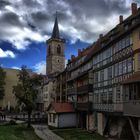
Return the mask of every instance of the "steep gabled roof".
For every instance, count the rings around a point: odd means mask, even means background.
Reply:
[[[52,107],[56,113],[67,113],[74,112],[74,106],[73,108],[72,104],[68,103],[58,103],[54,102],[50,104],[47,110],[48,112]]]
[[[55,23],[53,29],[52,35],[51,38],[55,39],[59,39],[60,38],[59,34],[59,30],[57,16],[57,12],[56,14]]]

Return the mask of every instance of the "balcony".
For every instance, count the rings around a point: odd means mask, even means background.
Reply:
[[[76,88],[68,88],[67,91],[67,95],[71,95],[76,94]]]
[[[76,103],[76,104],[75,108],[76,106],[76,110],[83,111],[92,111],[93,107],[91,106],[93,105],[92,102],[85,102],[81,103]]]
[[[131,116],[140,117],[140,100],[131,100],[133,101],[125,102],[124,105],[124,115],[129,116]]]
[[[94,85],[91,84],[87,85],[81,86],[77,88],[77,94],[84,94],[90,92],[94,91],[93,90],[93,86]]]
[[[121,103],[118,103],[114,104],[95,104],[94,103],[93,108],[98,111],[109,112],[122,112],[123,110],[123,104]]]

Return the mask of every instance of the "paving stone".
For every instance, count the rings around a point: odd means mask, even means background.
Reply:
[[[63,139],[57,135],[55,134],[50,130],[49,130],[47,125],[32,125],[34,129],[36,134],[41,138],[44,140],[65,140]]]

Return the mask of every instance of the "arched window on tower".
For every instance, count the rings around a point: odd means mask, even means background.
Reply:
[[[59,44],[57,47],[57,53],[60,54],[61,54],[61,46]]]
[[[48,47],[48,55],[52,54],[51,53],[51,49],[49,45]]]

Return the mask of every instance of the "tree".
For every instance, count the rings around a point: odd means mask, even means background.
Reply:
[[[30,127],[31,123],[31,116],[32,112],[35,107],[35,100],[37,96],[37,92],[38,94],[36,87],[40,85],[41,85],[42,80],[42,76],[40,75],[34,74],[30,72],[29,73],[26,67],[27,66],[22,66],[21,70],[18,75],[19,80],[17,85],[13,87],[13,92],[15,95],[19,105],[24,105],[28,115],[28,127]]]
[[[6,73],[0,66],[0,99],[3,99],[5,91],[4,87],[5,83]]]

